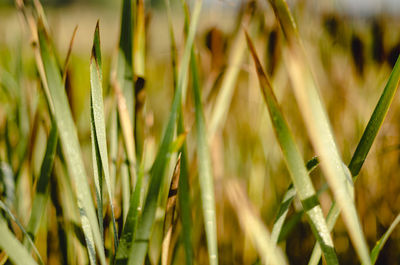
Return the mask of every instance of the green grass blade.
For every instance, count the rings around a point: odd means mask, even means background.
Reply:
[[[288,213],[290,207],[296,194],[295,188],[294,187],[292,182],[287,189],[283,197],[281,204],[280,204],[277,216],[274,222],[273,228],[271,234],[271,239],[276,245],[278,242],[279,237],[280,239],[280,234],[282,233],[282,229],[284,225],[286,217]],[[306,167],[309,173],[311,173],[318,165],[318,158],[314,157],[306,163]],[[318,194],[319,190],[317,193]]]
[[[376,136],[386,116],[392,101],[397,90],[400,79],[400,61],[399,57],[393,69],[388,81],[376,106],[366,127],[349,164],[349,169],[353,177],[353,181],[356,181],[360,170],[364,162]],[[328,226],[332,230],[340,213],[340,207],[334,202],[331,207],[327,217]],[[321,251],[318,245],[315,246],[308,265],[315,265],[319,262]]]
[[[400,222],[400,214],[398,214],[394,221],[392,223],[389,228],[384,234],[377,242],[375,246],[371,252],[371,263],[374,264],[376,263],[378,256],[384,245],[393,231]]]
[[[338,264],[338,260],[334,249],[333,242],[315,191],[302,157],[298,149],[293,136],[276,100],[271,83],[263,70],[253,45],[246,32],[247,42],[254,60],[263,96],[269,111],[274,128],[275,133],[284,156],[285,161],[289,170],[293,183],[308,218],[310,225],[315,237],[322,247],[326,260],[328,264]]]
[[[24,247],[15,237],[12,232],[8,229],[7,224],[4,219],[0,216],[0,235],[1,233],[0,242],[0,249],[4,250],[12,261],[14,263],[17,265],[38,265],[32,257]]]
[[[181,104],[182,90],[184,82],[187,77],[188,68],[190,57],[191,48],[193,44],[202,4],[202,0],[197,0],[194,9],[187,40],[179,72],[179,77],[167,126],[162,142],[160,146],[154,163],[150,172],[150,181],[147,195],[145,201],[142,215],[139,221],[134,243],[131,249],[128,264],[133,264],[142,265],[144,261],[148,246],[148,242],[154,220],[159,191],[163,182],[165,169],[169,160],[169,152],[170,145],[173,139],[175,125]]]
[[[97,140],[95,134],[95,130],[93,120],[93,113],[91,113],[91,139],[93,170],[93,174],[95,186],[96,199],[97,205],[97,214],[99,227],[100,231],[104,231],[103,224],[103,193],[102,166],[101,162],[100,153]],[[104,243],[104,237],[102,232],[102,239]],[[91,98],[91,105],[93,104]]]
[[[96,181],[99,185],[99,194],[102,199],[102,190],[101,186],[102,180],[102,173],[104,173],[104,178],[106,183],[111,211],[111,214],[114,232],[114,238],[115,250],[117,249],[118,243],[118,235],[116,227],[113,200],[112,190],[111,186],[110,173],[108,161],[108,155],[106,135],[103,101],[102,76],[102,67],[100,46],[99,25],[98,21],[95,30],[90,66],[91,96],[91,112],[93,135],[93,145],[96,152],[95,152],[93,164],[95,173],[95,180],[98,175],[98,180]],[[99,218],[101,217],[100,227],[102,227],[102,211],[101,209]],[[99,207],[100,210],[102,202],[101,198]],[[98,173],[96,176],[96,169]]]
[[[126,263],[129,257],[129,251],[132,245],[135,238],[136,230],[140,212],[141,212],[140,208],[141,190],[142,190],[143,174],[144,172],[140,169],[134,191],[131,195],[129,203],[129,207],[127,215],[125,222],[120,239],[120,243],[117,251],[115,260],[115,264],[121,265]]]
[[[214,181],[212,173],[210,153],[208,145],[207,133],[202,103],[201,102],[201,96],[197,65],[197,61],[193,49],[192,51],[191,65],[192,73],[192,84],[194,99],[195,110],[196,128],[197,145],[199,172],[199,179],[204,220],[207,242],[209,258],[209,263],[212,265],[218,265],[218,253],[217,234],[216,219],[215,206]]]
[[[232,181],[225,186],[225,187],[229,201],[230,201],[237,215],[241,226],[249,236],[253,242],[259,254],[263,264],[281,265],[288,264],[281,249],[272,242],[268,230],[263,223],[260,217],[255,214],[252,209],[252,206],[244,192],[240,187],[238,183]]]
[[[189,181],[188,160],[186,138],[179,152],[181,155],[179,184],[178,195],[180,199],[178,201],[179,207],[181,212],[180,217],[182,224],[182,231],[183,243],[185,251],[186,264],[189,265],[193,264],[192,234],[191,204]],[[177,50],[172,22],[172,17],[170,7],[170,0],[165,0],[166,4],[170,37],[171,63],[173,71],[173,81],[174,87],[177,87],[178,79],[178,70],[177,63],[178,59],[177,54]],[[185,133],[183,114],[182,107],[180,107],[179,112],[177,133],[181,134]],[[185,12],[185,25],[189,23],[188,21],[187,12]]]
[[[285,222],[286,217],[289,211],[290,206],[296,195],[296,191],[292,183],[290,185],[284,195],[281,204],[280,204],[277,216],[275,220],[271,234],[271,240],[274,244],[278,244],[278,239],[282,231],[283,226]]]
[[[33,241],[30,237],[28,233],[18,219],[15,217],[11,211],[4,202],[0,200],[0,208],[4,210],[7,214],[18,226],[22,232],[29,243],[30,244],[28,244],[30,248],[26,249],[29,251],[31,247],[32,248],[37,256],[40,264],[44,264],[42,259]]]
[[[179,153],[181,153],[180,172],[179,184],[178,195],[179,199],[178,202],[180,210],[180,214],[182,225],[182,232],[183,242],[185,250],[186,264],[189,265],[193,264],[192,232],[192,216],[191,212],[192,206],[190,195],[189,177],[189,173],[188,158],[186,140],[180,149]],[[178,124],[178,133],[183,133],[185,132],[183,120],[183,116],[182,109],[180,109]]]
[[[367,265],[370,264],[369,253],[368,248],[352,196],[348,186],[352,184],[351,178],[347,178],[341,157],[337,148],[326,112],[317,90],[316,84],[309,67],[307,63],[307,58],[296,28],[293,17],[290,12],[285,0],[269,0],[272,6],[283,30],[288,43],[288,48],[284,55],[293,89],[308,131],[309,137],[320,159],[322,169],[329,185],[342,211],[342,215],[353,244],[361,261]]]
[[[135,98],[133,58],[134,54],[134,32],[136,17],[136,5],[137,1],[123,0],[122,7],[121,23],[120,30],[121,28],[118,54],[116,74],[116,78],[113,82],[113,85],[117,99],[117,104],[119,117],[119,121],[121,126],[124,143],[125,151],[127,157],[130,180],[124,187],[124,191],[130,191],[136,181],[136,154],[134,138],[135,130],[133,127],[135,119]],[[125,193],[123,197],[127,199],[125,205],[128,201],[129,195]],[[124,206],[124,213],[127,213],[127,208]],[[128,180],[124,174],[125,182]]]
[[[387,83],[381,96],[375,108],[358,145],[349,165],[349,169],[354,179],[358,176],[360,170],[375,139],[378,132],[382,125],[398,87],[400,79],[400,56],[398,58]]]
[[[31,238],[35,239],[38,230],[40,225],[41,220],[45,211],[49,194],[49,187],[50,179],[54,162],[58,140],[58,133],[56,125],[53,119],[48,139],[45,154],[41,165],[40,174],[36,186],[36,190],[33,201],[32,207],[31,214],[27,227],[27,231]]]
[[[76,128],[73,121],[61,75],[54,56],[50,49],[47,32],[46,33],[42,22],[39,19],[38,28],[38,32],[41,55],[45,71],[51,99],[54,104],[54,116],[60,136],[62,146],[68,169],[77,190],[77,194],[78,204],[82,225],[84,232],[91,264],[96,264],[96,257],[95,244],[97,247],[101,263],[106,265],[103,243],[101,239],[101,235],[98,224],[96,219],[96,215],[85,171],[78,139]]]
[[[134,114],[134,101],[135,97],[134,93],[133,74],[133,37],[136,5],[136,1],[128,0],[123,0],[122,6],[121,27],[119,46],[118,58],[117,73],[117,81],[121,90],[121,91],[126,99],[127,112],[128,112],[131,123],[133,122]],[[133,134],[133,130],[131,133]]]

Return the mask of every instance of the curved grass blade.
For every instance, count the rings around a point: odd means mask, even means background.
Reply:
[[[325,109],[318,93],[317,87],[308,64],[306,55],[300,39],[292,16],[285,0],[269,0],[279,21],[288,43],[287,51],[284,55],[293,89],[308,131],[309,137],[320,159],[322,169],[325,174],[328,183],[342,211],[342,215],[353,244],[361,261],[367,265],[370,265],[369,252],[368,248],[357,213],[356,208],[349,189],[349,185],[353,185],[352,180],[347,178],[343,163],[336,145],[327,115]]]
[[[199,179],[204,220],[209,256],[209,263],[212,265],[218,265],[218,253],[217,234],[214,191],[214,181],[212,173],[210,153],[208,145],[207,134],[203,109],[201,101],[201,96],[196,57],[195,58],[194,49],[192,49],[191,67],[192,71],[192,84],[194,99],[195,110],[196,130],[199,173]]]
[[[352,158],[349,165],[349,169],[353,177],[354,182],[355,181],[371,147],[375,139],[377,134],[383,123],[398,87],[400,79],[400,56],[399,56],[389,78],[389,79],[375,108],[369,121]]]
[[[29,243],[29,246],[32,247],[39,260],[39,263],[43,265],[44,264],[42,259],[33,241],[30,237],[29,235],[17,218],[15,217],[11,211],[4,202],[0,200],[0,208],[4,210],[7,214],[18,226],[24,235],[27,239]],[[28,251],[30,250],[28,249],[27,249]]]
[[[349,164],[349,169],[353,177],[353,183],[357,180],[358,175],[364,162],[375,139],[379,130],[382,125],[398,87],[400,80],[400,56],[398,58],[387,83],[377,104],[366,127]],[[334,201],[327,216],[328,227],[332,230],[340,213],[340,208]],[[318,264],[321,254],[320,247],[316,244],[314,248],[308,265],[314,265]]]
[[[321,246],[328,264],[338,264],[338,260],[334,249],[333,242],[315,191],[311,180],[308,174],[305,164],[297,147],[294,138],[284,117],[281,111],[273,91],[272,86],[262,67],[257,55],[254,47],[246,31],[246,39],[255,63],[262,93],[270,114],[276,136],[280,146],[294,185],[303,207],[308,217],[309,222],[314,235]]]
[[[174,134],[175,124],[177,120],[180,107],[181,107],[182,89],[184,85],[184,82],[187,77],[188,68],[190,57],[191,48],[193,44],[202,4],[202,0],[196,0],[187,40],[179,72],[179,77],[167,126],[162,142],[160,146],[154,163],[150,171],[150,181],[147,195],[145,201],[142,215],[139,221],[134,243],[131,249],[128,264],[142,265],[144,261],[148,246],[148,242],[154,220],[158,197],[159,192],[164,179],[164,172],[169,159],[169,150]]]
[[[90,263],[96,265],[96,257],[95,244],[97,247],[101,263],[106,264],[103,241],[102,243],[101,236],[98,224],[96,219],[96,215],[88,184],[80,149],[79,142],[75,125],[73,121],[67,98],[63,84],[61,75],[54,56],[50,48],[48,36],[40,19],[38,25],[38,32],[41,56],[43,63],[49,89],[49,93],[53,103],[54,111],[53,115],[59,132],[64,155],[68,169],[77,190],[78,206],[80,213],[81,220],[89,255]]]
[[[384,245],[393,231],[400,222],[400,214],[398,214],[394,221],[392,223],[389,228],[384,234],[378,241],[375,246],[371,252],[371,263],[374,264],[376,263],[378,256]]]
[[[0,216],[0,249],[4,250],[12,261],[14,263],[17,265],[38,265],[33,258],[19,241],[15,237],[12,232],[8,229],[7,224],[4,219]]]
[[[268,264],[281,265],[288,264],[281,249],[274,244],[271,240],[268,230],[265,226],[260,218],[253,212],[252,207],[247,197],[244,192],[240,187],[238,183],[232,181],[225,186],[228,198],[234,208],[242,227],[251,238],[262,260],[263,264]]]
[[[102,174],[103,172],[107,188],[111,211],[114,234],[114,238],[115,250],[117,250],[118,240],[114,211],[112,190],[111,188],[110,173],[108,161],[108,155],[106,135],[103,101],[102,76],[102,67],[100,45],[99,25],[99,21],[97,21],[94,37],[90,66],[91,98],[91,110],[93,142],[91,146],[94,146],[95,152],[93,155],[93,162],[95,177],[95,181],[98,187],[99,200],[100,204],[97,208],[102,209],[102,184]],[[100,229],[102,226],[102,211],[101,209],[99,218]],[[96,182],[97,175],[98,177]]]
[[[57,127],[54,120],[52,120],[52,123],[49,136],[47,142],[46,151],[41,165],[40,174],[36,186],[36,190],[33,201],[32,207],[31,214],[27,227],[27,231],[30,237],[34,240],[40,225],[41,220],[45,211],[49,194],[49,184],[55,157],[56,153],[56,149],[58,142],[58,132]]]
[[[278,239],[281,233],[282,233],[282,229],[284,225],[286,217],[289,211],[290,206],[296,195],[296,191],[293,185],[293,183],[291,183],[283,197],[282,201],[279,207],[278,213],[273,226],[271,234],[271,240],[274,244],[278,244]]]
[[[296,192],[292,182],[287,189],[287,190],[284,195],[281,203],[279,208],[277,216],[274,222],[273,228],[271,234],[271,240],[276,244],[278,243],[285,221],[287,215],[290,207],[295,196],[296,196]],[[309,174],[310,173],[318,166],[318,158],[314,157],[306,163],[306,167]],[[317,193],[318,194],[319,190]]]

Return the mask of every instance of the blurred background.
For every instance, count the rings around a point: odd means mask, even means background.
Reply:
[[[325,104],[344,162],[349,162],[400,51],[400,3],[396,0],[351,0],[322,1],[292,0],[288,3],[294,15]],[[247,237],[241,231],[234,211],[228,202],[223,187],[225,179],[238,178],[245,188],[255,208],[270,229],[283,195],[290,183],[290,178],[274,135],[264,103],[261,96],[253,64],[245,52],[246,58],[236,67],[240,68],[231,105],[224,124],[217,134],[211,148],[216,188],[218,235],[221,264],[253,264],[257,262],[257,254]],[[263,64],[274,84],[277,96],[306,161],[315,155],[307,137],[306,131],[297,107],[282,56],[284,38],[268,1],[206,0],[202,12],[196,43],[200,58],[204,103],[212,105],[221,85],[221,80],[235,51],[231,48],[237,35],[242,34],[241,23],[244,12],[252,13],[252,35]],[[100,19],[100,31],[105,77],[105,93],[109,94],[110,67],[117,50],[122,1],[96,0],[42,0],[51,27],[53,39],[62,62],[65,58],[75,26],[78,26],[68,73],[68,94],[74,118],[77,124],[84,156],[90,166],[89,62],[93,33],[97,19]],[[358,179],[355,192],[358,211],[370,249],[387,229],[400,211],[400,100],[397,94]],[[163,0],[146,1],[146,98],[144,110],[147,122],[146,137],[158,144],[169,113],[173,90],[167,17]],[[23,84],[28,88],[37,87],[37,77],[29,34],[12,1],[0,0],[0,88],[17,86]],[[291,264],[306,264],[315,242],[305,217],[297,214],[301,208],[300,202],[296,201],[288,216],[293,226],[280,242]],[[4,92],[0,92],[0,146],[3,146],[7,131],[16,131],[10,137],[11,147],[17,150],[29,131],[28,127],[21,130],[20,114],[10,102]],[[332,234],[341,264],[357,264],[358,260],[343,223],[340,218]],[[400,229],[396,229],[388,241],[376,264],[400,264]],[[203,227],[200,218],[194,218],[195,257],[199,264],[206,264],[207,256]],[[173,20],[179,51],[183,51],[183,12],[178,1],[172,1]],[[44,149],[40,144],[46,134],[43,129],[38,131],[33,142],[31,158],[33,174],[37,175]],[[332,194],[328,191],[321,194],[320,201],[326,215],[332,200]],[[318,168],[311,175],[317,189],[323,185],[325,179]],[[38,249],[47,249],[47,259],[56,262],[58,253],[57,247],[50,252],[49,242]],[[20,200],[19,217],[30,210],[30,204]],[[57,241],[57,232],[47,237],[47,242]],[[17,83],[11,77],[24,72]],[[185,109],[186,113],[194,113],[190,103]],[[27,101],[33,97],[34,89],[27,93]],[[7,155],[2,148],[0,157],[3,161]],[[27,113],[32,104],[26,103]],[[200,214],[200,206],[193,214]],[[195,137],[190,132],[188,139]]]

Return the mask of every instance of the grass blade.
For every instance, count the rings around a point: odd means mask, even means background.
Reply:
[[[192,82],[195,110],[197,145],[199,172],[199,179],[201,194],[204,221],[206,233],[209,258],[209,263],[212,265],[218,265],[218,252],[217,235],[214,188],[210,154],[208,145],[207,134],[203,109],[201,101],[201,96],[196,57],[192,49],[191,67],[192,71]]]
[[[35,195],[32,206],[31,215],[27,227],[27,231],[30,237],[34,240],[38,231],[42,217],[45,211],[49,194],[49,184],[55,157],[56,153],[56,149],[58,141],[58,133],[56,125],[53,119],[48,139],[45,154],[41,165],[40,174],[36,186],[36,190]]]
[[[39,260],[40,265],[41,264],[44,264],[42,259],[33,241],[18,219],[15,217],[11,211],[4,202],[0,200],[0,208],[4,210],[7,214],[18,226],[22,232],[29,243],[29,247],[32,247]],[[30,250],[28,249],[27,249],[28,251]]]
[[[290,207],[296,194],[296,193],[295,189],[292,182],[287,189],[284,195],[281,203],[279,208],[277,216],[274,222],[273,228],[271,234],[271,239],[276,245],[278,242],[278,240],[282,231],[285,221],[287,215]],[[316,157],[313,158],[307,162],[306,167],[308,171],[308,173],[310,173],[317,167],[319,162],[318,161]],[[317,193],[318,194],[319,190]]]
[[[0,249],[4,250],[12,261],[14,263],[18,265],[38,265],[32,257],[24,247],[15,237],[12,232],[8,229],[7,224],[4,219],[0,216],[0,232],[1,236],[0,239]]]
[[[63,83],[65,84],[66,79],[69,65],[71,56],[72,49],[75,37],[77,32],[78,26],[75,26],[70,42],[66,57],[63,68]]]
[[[43,23],[39,19],[38,27],[38,31],[40,50],[50,94],[53,103],[54,111],[54,116],[60,136],[61,142],[69,173],[73,179],[77,191],[78,205],[81,217],[82,227],[84,231],[86,241],[91,264],[96,264],[96,257],[95,244],[97,247],[101,263],[106,265],[103,243],[101,239],[101,235],[98,224],[96,220],[96,215],[87,180],[76,130],[72,117],[60,72],[53,54],[50,50],[48,36],[44,28]]]
[[[145,8],[144,0],[137,0],[136,7],[136,17],[134,31],[134,42],[133,44],[134,48],[133,52],[134,64],[134,73],[135,75],[143,78],[145,73],[145,35],[145,12],[144,8]]]
[[[133,76],[133,35],[135,16],[136,5],[136,1],[128,0],[123,0],[122,8],[121,25],[121,29],[119,47],[118,56],[117,75],[116,80],[126,100],[126,105],[129,116],[131,123],[132,123],[134,115],[134,101],[135,97],[134,93]],[[130,132],[133,134],[133,131]]]
[[[179,152],[181,154],[180,169],[180,173],[178,195],[180,199],[178,202],[181,213],[180,215],[182,224],[182,230],[183,243],[185,251],[186,264],[189,265],[193,264],[192,234],[191,203],[189,182],[188,159],[186,142],[186,138]],[[177,54],[177,50],[174,33],[172,22],[172,17],[170,7],[170,0],[165,0],[166,5],[170,36],[171,64],[173,71],[173,83],[174,87],[177,87],[178,79]],[[186,133],[184,126],[184,123],[182,107],[180,107],[179,112],[177,133],[180,134]],[[189,22],[188,13],[184,2],[182,0],[181,2],[185,11],[185,29]]]
[[[129,111],[127,106],[127,101],[118,84],[119,83],[114,83],[114,91],[116,95],[117,99],[117,103],[119,122],[121,126],[122,134],[124,145],[129,170],[128,171],[132,182],[136,182],[136,165],[135,146],[132,123],[129,117]],[[128,186],[130,191],[129,184]]]
[[[398,87],[400,79],[400,61],[399,57],[393,69],[388,81],[376,106],[366,127],[349,164],[349,169],[353,177],[353,182],[356,181],[359,173],[379,130],[382,125]],[[332,230],[340,213],[340,207],[334,202],[331,207],[327,217],[328,226]],[[310,258],[309,265],[316,265],[319,261],[321,253],[319,246],[316,245]]]
[[[126,264],[129,257],[129,251],[134,241],[140,212],[141,212],[140,205],[141,192],[142,188],[143,176],[144,172],[139,170],[138,178],[135,187],[134,191],[131,195],[129,203],[129,207],[127,215],[120,239],[120,243],[117,251],[115,260],[115,264],[119,265]]]
[[[97,168],[98,174],[94,177],[98,176],[100,178],[96,181],[101,185],[102,179],[102,174],[103,172],[107,188],[111,211],[114,234],[115,251],[117,249],[118,243],[118,233],[116,227],[112,191],[111,186],[110,173],[108,161],[108,155],[106,135],[103,101],[102,76],[102,67],[100,46],[99,23],[98,21],[95,30],[90,66],[91,80],[91,113],[94,143],[93,143],[96,153],[94,156],[94,168]],[[102,188],[99,184],[100,197],[102,197]],[[101,224],[102,222],[102,210],[101,212]],[[96,164],[97,161],[98,167]]]
[[[322,247],[326,260],[328,264],[338,264],[338,260],[334,249],[333,242],[315,191],[304,162],[298,149],[288,125],[281,111],[273,91],[272,86],[262,67],[257,55],[254,47],[249,37],[246,32],[247,42],[254,60],[263,96],[268,108],[274,128],[275,133],[281,148],[295,188],[308,218],[310,225],[315,237]]]
[[[368,123],[349,165],[349,169],[355,181],[371,147],[375,139],[378,132],[382,125],[398,87],[400,79],[400,56],[399,56],[393,69],[388,81],[376,106]]]
[[[154,163],[150,172],[150,181],[147,195],[145,201],[142,215],[139,221],[134,243],[131,249],[128,264],[133,264],[142,265],[144,261],[148,246],[148,242],[154,220],[158,196],[163,180],[164,173],[169,157],[169,150],[174,134],[174,128],[178,117],[179,109],[181,105],[182,91],[187,74],[190,57],[190,53],[193,43],[202,4],[202,0],[197,0],[194,9],[184,53],[181,64],[179,73],[179,77],[167,126],[162,142],[160,146]]]
[[[178,191],[180,174],[180,169],[181,155],[179,155],[176,163],[169,190],[164,220],[163,229],[163,237],[161,257],[161,265],[170,265],[171,253],[170,244],[174,226],[175,212],[176,203]]]
[[[284,54],[288,67],[289,74],[296,98],[299,104],[301,112],[307,128],[310,139],[320,159],[322,169],[325,174],[328,183],[342,211],[344,221],[357,253],[363,263],[370,264],[369,251],[356,210],[355,204],[348,187],[353,185],[352,180],[347,178],[345,169],[334,139],[328,118],[317,90],[316,84],[314,80],[310,69],[307,63],[307,59],[292,16],[285,0],[269,0],[279,21],[287,40],[288,46],[287,52]]]
[[[129,169],[130,181],[123,174],[124,182],[128,182],[124,187],[124,198],[129,198],[129,194],[126,194],[126,191],[130,191],[136,181],[136,154],[134,136],[135,128],[133,128],[135,113],[135,99],[134,78],[133,55],[134,48],[133,41],[133,36],[136,17],[136,1],[127,0],[123,0],[122,7],[122,12],[120,28],[121,29],[117,61],[116,73],[114,73],[113,78],[112,85],[116,94],[119,120],[121,126],[127,160]],[[126,207],[124,207],[124,213],[128,212],[127,211]],[[127,200],[124,200],[126,205]]]
[[[288,264],[280,248],[275,245],[271,240],[269,233],[267,229],[260,218],[253,212],[251,205],[247,197],[244,192],[240,187],[239,184],[232,181],[226,185],[226,190],[229,200],[234,208],[240,222],[240,224],[252,240],[262,260],[263,264],[268,264],[281,265]]]
[[[374,264],[376,263],[378,256],[384,245],[393,231],[400,222],[400,214],[398,214],[394,221],[392,223],[389,228],[384,234],[378,241],[375,246],[371,252],[371,263]]]
[[[284,195],[281,204],[280,204],[277,216],[275,220],[271,234],[271,240],[274,244],[278,244],[278,239],[282,231],[283,226],[285,222],[286,217],[289,211],[290,206],[296,195],[296,191],[292,183],[290,185]]]

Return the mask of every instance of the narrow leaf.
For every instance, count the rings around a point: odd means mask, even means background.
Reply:
[[[249,37],[246,32],[247,42],[254,60],[263,96],[268,108],[274,128],[275,133],[281,148],[295,188],[308,218],[310,225],[315,237],[322,247],[323,252],[328,264],[338,264],[338,260],[333,246],[333,242],[315,191],[304,162],[298,149],[293,136],[276,100],[271,83],[265,73],[258,58],[254,47]],[[274,234],[275,239],[278,236]]]
[[[96,258],[95,243],[99,251],[100,260],[102,264],[106,264],[103,243],[101,239],[101,235],[98,224],[96,219],[96,215],[87,180],[75,125],[73,121],[62,79],[59,69],[54,56],[50,50],[48,36],[44,28],[43,23],[39,19],[38,28],[38,32],[41,56],[49,89],[49,93],[54,107],[53,113],[60,136],[62,146],[68,169],[77,190],[76,194],[78,199],[78,206],[80,213],[82,225],[84,232],[91,264],[96,264]]]
[[[30,236],[34,240],[40,225],[41,220],[45,211],[49,194],[49,189],[50,179],[54,162],[57,144],[58,142],[58,133],[56,125],[53,119],[52,123],[49,136],[47,142],[45,154],[41,165],[40,174],[36,186],[36,190],[33,201],[32,207],[31,214],[27,227],[27,231]]]
[[[180,215],[182,224],[182,235],[185,252],[186,264],[191,265],[193,264],[192,235],[191,204],[190,194],[188,164],[186,140],[186,137],[179,151],[181,155],[179,186],[178,195],[180,199],[178,202],[181,213]],[[170,37],[171,63],[173,71],[173,83],[174,87],[177,87],[178,79],[178,70],[177,63],[178,59],[177,54],[177,49],[175,40],[175,36],[173,28],[170,4],[170,0],[164,0],[166,5]],[[184,127],[183,112],[181,106],[179,110],[178,124],[177,133],[182,135],[187,133]],[[185,29],[187,24],[189,24],[188,12],[185,13]],[[182,5],[186,2],[181,1]],[[185,6],[183,6],[184,10],[186,11]]]
[[[326,112],[317,90],[316,84],[309,67],[307,63],[307,58],[296,28],[293,17],[290,12],[285,0],[269,0],[279,21],[288,43],[288,48],[285,54],[285,59],[287,63],[290,78],[299,107],[307,128],[310,139],[320,160],[322,169],[329,185],[342,211],[342,215],[351,239],[358,255],[363,263],[369,265],[370,263],[368,248],[357,213],[354,201],[348,188],[352,183],[351,179],[347,178],[341,157],[337,148]]]
[[[387,83],[376,106],[366,127],[349,164],[349,169],[353,177],[353,181],[356,181],[359,173],[379,130],[382,125],[398,87],[400,79],[400,56],[398,58]],[[340,213],[340,208],[334,201],[327,216],[328,227],[332,230]],[[316,244],[314,248],[308,265],[316,265],[319,261],[321,254],[320,247]]]
[[[4,202],[0,200],[0,208],[4,210],[11,219],[13,221],[16,223],[24,235],[27,239],[29,243],[29,246],[32,247],[39,260],[40,265],[41,264],[44,264],[42,259],[33,241],[30,237],[26,230],[25,230],[23,226],[20,222],[14,215]],[[28,248],[27,250],[29,250]]]
[[[201,95],[196,58],[193,49],[192,52],[191,64],[192,74],[192,84],[195,108],[197,145],[199,172],[199,179],[201,194],[203,213],[209,256],[209,263],[212,265],[218,265],[218,253],[217,234],[214,191],[214,181],[212,173],[210,153],[208,145],[207,133],[202,103],[201,102]]]
[[[101,186],[102,180],[102,174],[103,172],[106,183],[111,211],[111,214],[114,232],[114,238],[115,250],[117,249],[118,241],[113,202],[114,198],[112,192],[108,159],[108,155],[106,135],[105,124],[103,101],[102,76],[102,67],[100,46],[99,23],[98,21],[95,30],[90,66],[91,96],[91,118],[93,140],[92,145],[95,152],[93,155],[93,162],[95,177],[95,182],[99,188],[98,192],[99,202],[102,204],[102,190]],[[102,228],[102,210],[101,209],[99,219],[101,219],[100,226]],[[102,209],[102,205],[97,206]]]
[[[12,232],[8,229],[7,224],[4,219],[0,216],[0,232],[1,236],[0,239],[0,249],[3,249],[7,254],[13,263],[17,265],[38,265],[32,257],[24,247],[15,237]]]
[[[290,207],[296,194],[295,188],[294,187],[292,182],[287,189],[283,197],[281,204],[280,204],[277,216],[275,220],[271,234],[271,239],[275,244],[278,243],[278,239],[280,238],[285,221],[287,215]],[[318,161],[316,157],[313,158],[307,162],[306,167],[309,173],[311,173],[317,166],[319,162]],[[319,190],[317,193],[318,194]]]
[[[394,221],[392,223],[389,228],[384,234],[378,241],[375,246],[371,252],[371,263],[374,264],[376,263],[378,256],[384,245],[393,231],[400,222],[400,214],[398,214]]]
[[[142,265],[144,261],[148,246],[148,242],[154,220],[158,197],[159,192],[164,179],[164,173],[167,163],[169,160],[169,151],[170,145],[173,139],[175,125],[181,104],[182,90],[187,75],[191,49],[193,43],[202,4],[202,0],[197,0],[194,9],[187,40],[179,72],[179,77],[167,126],[162,142],[160,146],[154,163],[150,172],[150,181],[148,190],[143,209],[143,213],[139,221],[134,243],[131,249],[128,264]]]

